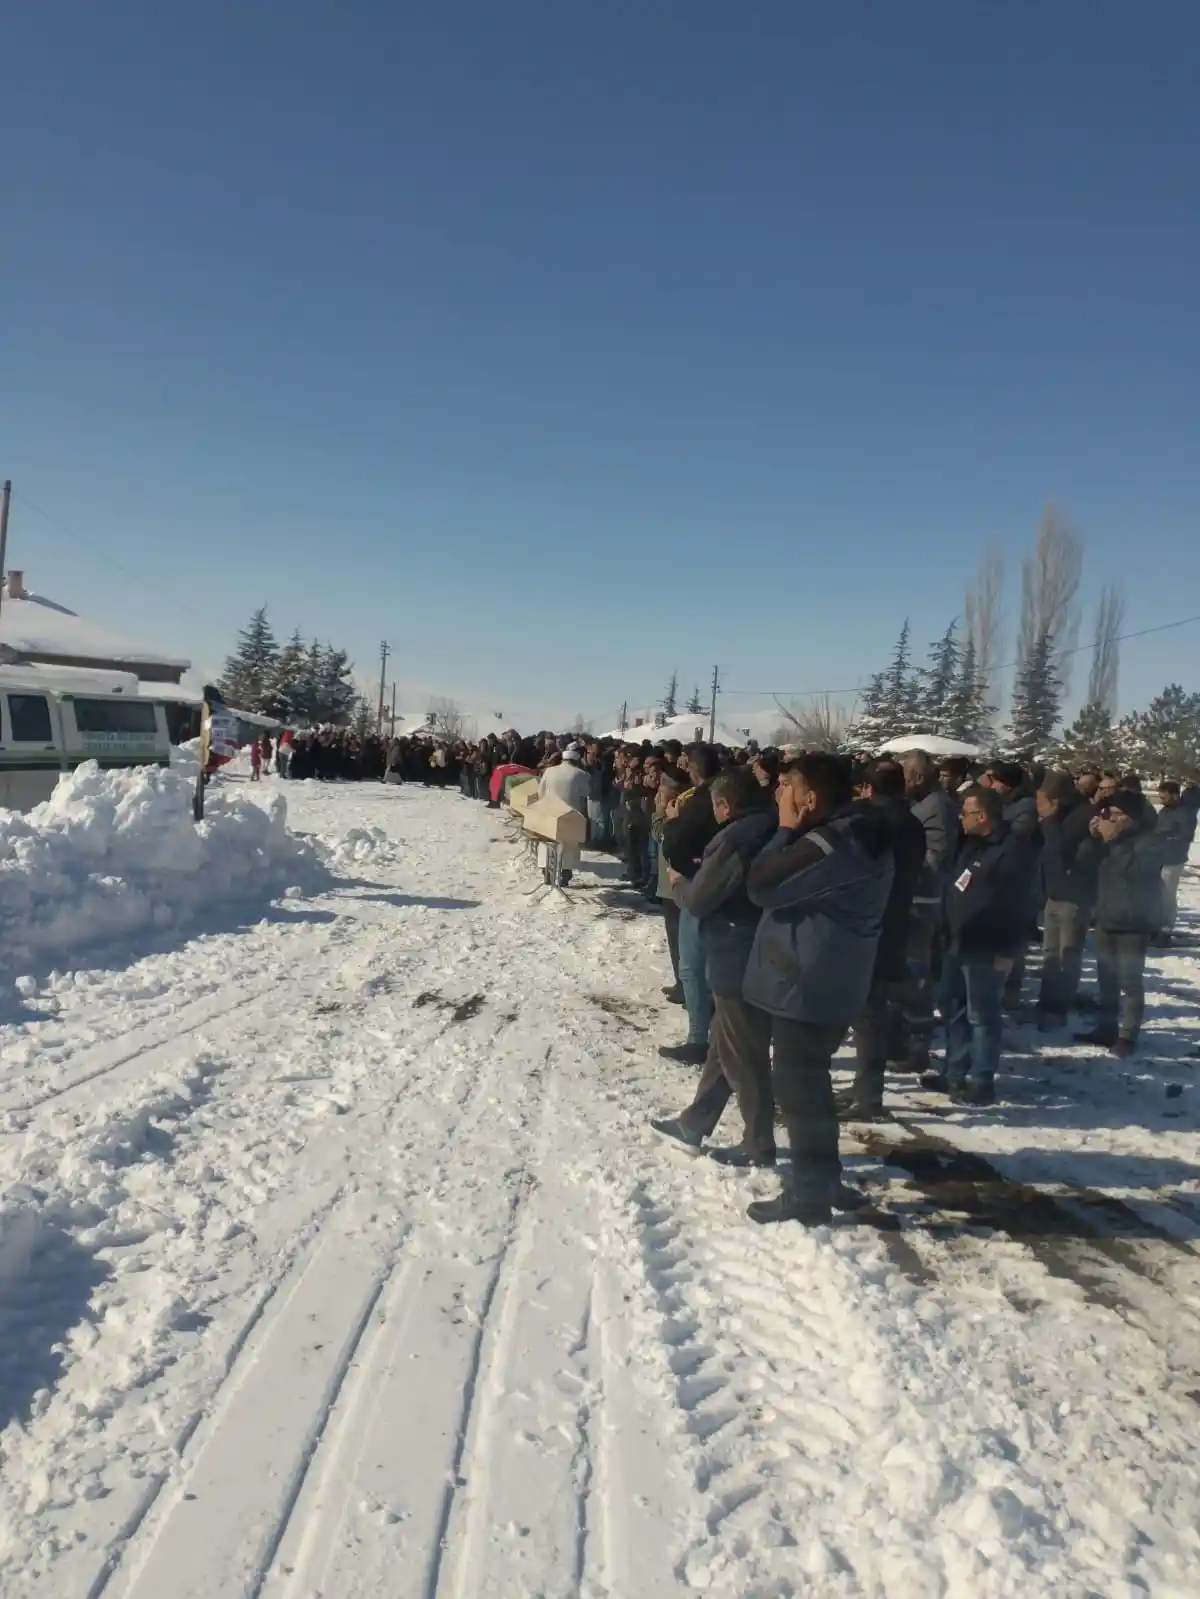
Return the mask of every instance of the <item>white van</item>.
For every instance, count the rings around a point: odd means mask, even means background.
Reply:
[[[98,683],[95,691],[48,683],[29,670],[18,675],[12,669],[0,672],[0,808],[28,811],[51,795],[61,775],[92,759],[105,768],[152,765],[165,766],[170,764],[170,742],[163,703],[119,691],[106,693]]]

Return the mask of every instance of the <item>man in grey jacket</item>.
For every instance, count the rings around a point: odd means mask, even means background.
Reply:
[[[838,1127],[831,1078],[831,1059],[851,1023],[862,1013],[871,984],[878,942],[893,876],[890,836],[883,815],[854,804],[849,764],[832,754],[809,754],[787,763],[778,786],[780,831],[751,865],[747,881],[749,899],[763,910],[745,975],[743,997],[770,1018],[774,1051],[774,1089],[789,1135],[792,1167],[778,1199],[749,1206],[748,1215],[761,1224],[793,1219],[809,1226],[829,1221],[833,1206],[845,1204],[838,1150]]]
[[[938,782],[938,770],[930,755],[918,749],[901,756],[907,795],[913,816],[924,827],[926,842],[925,867],[914,895],[907,950],[907,973],[903,990],[902,1012],[905,1036],[896,1042],[894,1064],[915,1073],[928,1069],[934,1022],[934,987],[940,955],[939,941],[945,888],[960,838],[959,812],[954,799]]]
[[[714,1010],[707,1059],[693,1101],[678,1117],[651,1122],[657,1132],[696,1150],[713,1133],[732,1094],[736,1094],[745,1126],[741,1144],[709,1150],[714,1159],[732,1166],[767,1166],[775,1163],[774,1103],[770,1077],[770,1020],[743,1000],[742,986],[760,915],[746,894],[746,878],[751,863],[776,832],[776,817],[769,797],[747,768],[736,768],[713,779],[709,791],[718,831],[705,848],[698,872],[689,880],[674,869],[667,871],[674,904],[698,918]]]

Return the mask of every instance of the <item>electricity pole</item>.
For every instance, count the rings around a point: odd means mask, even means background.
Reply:
[[[711,691],[710,723],[709,734],[709,744],[715,743],[715,727],[717,711],[717,698],[719,691],[719,666],[714,664]]]
[[[386,640],[381,643],[381,669],[377,718],[377,732],[381,736],[383,727],[387,663],[390,652],[389,645]]]
[[[0,491],[0,604],[2,604],[6,574],[6,559],[9,513],[12,485],[10,480],[5,480]]]
[[[391,722],[390,733],[391,737],[395,738],[396,708],[396,701],[397,687],[394,680],[392,684],[391,701]]]

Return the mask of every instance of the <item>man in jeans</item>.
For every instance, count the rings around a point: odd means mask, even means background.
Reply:
[[[1095,914],[1098,992],[1097,1026],[1093,1032],[1077,1034],[1077,1041],[1102,1045],[1124,1060],[1135,1053],[1144,1011],[1144,971],[1147,948],[1160,923],[1162,845],[1157,836],[1152,813],[1140,793],[1118,789],[1090,824],[1090,838],[1080,846],[1080,855],[1098,861],[1098,885]]]
[[[1053,1032],[1065,1026],[1079,988],[1084,947],[1096,894],[1096,861],[1078,857],[1080,845],[1088,838],[1093,809],[1069,775],[1057,772],[1046,775],[1036,797],[1042,842],[1041,866],[1046,896],[1044,919],[1042,976],[1037,1009],[1037,1025],[1040,1032]]]
[[[687,768],[694,785],[669,806],[660,849],[669,867],[690,881],[698,872],[705,849],[718,828],[708,788],[720,768],[715,751],[709,746],[699,745],[688,751]],[[688,1035],[683,1045],[660,1046],[661,1056],[686,1064],[702,1065],[707,1060],[712,1001],[706,977],[706,961],[699,919],[681,905],[678,937],[679,971],[688,1017]]]
[[[938,941],[947,874],[959,842],[959,816],[955,797],[940,785],[936,765],[926,751],[906,752],[899,761],[905,776],[905,790],[912,814],[925,831],[926,851],[922,879],[916,886],[907,928],[906,968],[899,1024],[890,1043],[889,1057],[895,1066],[915,1073],[928,1069],[930,1042],[934,1027],[933,998],[935,979],[940,960]]]
[[[976,786],[964,798],[961,822],[964,835],[952,872],[946,907],[947,948],[943,960],[940,1002],[947,1038],[944,1074],[930,1073],[922,1078],[923,1086],[944,1090],[955,1102],[987,1106],[995,1101],[994,1081],[1001,1051],[1003,990],[1021,942],[1025,938],[1035,860],[1028,835],[1014,832],[1003,819],[1003,800],[995,790]]]
[[[699,919],[714,1012],[708,1055],[693,1101],[678,1117],[651,1121],[654,1130],[695,1150],[713,1133],[732,1094],[736,1094],[744,1125],[741,1143],[707,1150],[721,1164],[738,1167],[775,1165],[774,1101],[770,1085],[770,1019],[745,1002],[741,992],[760,912],[750,903],[745,886],[749,865],[777,830],[772,802],[749,770],[741,767],[716,777],[710,786],[711,800],[718,831],[706,847],[700,868],[690,880],[671,868],[669,876],[672,895],[679,907]]]
[[[747,881],[749,900],[763,909],[746,973],[743,997],[769,1020],[774,1051],[774,1095],[788,1129],[791,1163],[778,1198],[749,1206],[750,1219],[763,1224],[794,1220],[808,1226],[829,1222],[833,1208],[849,1209],[862,1197],[843,1186],[838,1151],[839,1131],[831,1079],[831,1060],[849,1025],[862,1014],[869,993],[876,952],[893,877],[892,836],[881,810],[853,802],[849,765],[837,756],[809,753],[787,763],[778,785],[780,831],[750,865]]]

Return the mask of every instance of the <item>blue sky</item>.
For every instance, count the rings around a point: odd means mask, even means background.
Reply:
[[[1200,8],[1189,0],[838,4],[547,0],[462,4],[45,0],[9,14],[5,43],[0,472],[82,543],[14,502],[11,557],[35,588],[214,666],[253,606],[348,646],[371,678],[381,637],[393,643],[402,699],[433,692],[602,720],[657,696],[674,666],[689,687],[719,661],[730,691],[845,687],[883,663],[906,612],[923,641],[953,616],[983,544],[1002,540],[1015,569],[1048,497],[1066,507],[1088,538],[1086,598],[1114,574],[1127,582],[1131,629],[1200,612],[1200,212]],[[1121,700],[1141,703],[1170,677],[1194,680],[1197,627],[1127,645]],[[772,702],[733,691],[721,710],[732,721]]]

